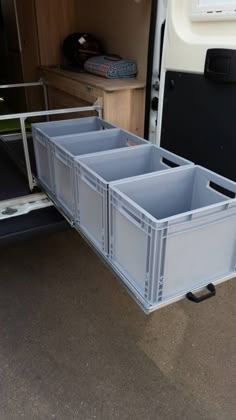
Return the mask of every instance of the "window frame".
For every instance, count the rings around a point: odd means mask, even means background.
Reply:
[[[224,4],[224,0],[216,0],[215,2],[216,4],[203,5],[199,4],[199,0],[192,0],[191,9],[191,16],[192,20],[236,20],[236,2],[235,0],[233,4],[226,1]]]

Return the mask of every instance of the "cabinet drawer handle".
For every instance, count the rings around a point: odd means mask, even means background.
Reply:
[[[88,85],[86,87],[88,92],[91,92],[93,89],[93,87]]]

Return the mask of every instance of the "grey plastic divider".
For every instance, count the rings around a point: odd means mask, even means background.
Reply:
[[[74,164],[75,168],[76,215],[76,219],[75,223],[79,225],[97,246],[101,250],[106,254],[108,253],[108,215],[107,208],[109,183],[113,181],[159,171],[169,170],[182,165],[193,165],[192,163],[174,154],[156,146],[150,144],[145,146],[119,150],[115,150],[92,155],[76,157]]]
[[[223,277],[234,276],[236,271],[236,184],[201,167],[182,167],[177,171],[160,173],[153,175],[146,175],[137,179],[119,181],[110,184],[110,257],[112,264],[121,272],[128,282],[146,301],[147,305],[157,305],[178,297],[193,290],[206,285]]]

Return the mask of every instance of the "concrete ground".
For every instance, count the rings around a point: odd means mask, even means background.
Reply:
[[[138,419],[153,420],[184,420],[236,420],[236,281],[230,281],[218,287],[217,297],[198,305],[185,300],[146,316],[132,300],[125,290],[75,232],[68,231],[47,236],[43,236],[0,249],[0,420],[7,420],[39,420],[55,419],[62,420],[113,420]]]

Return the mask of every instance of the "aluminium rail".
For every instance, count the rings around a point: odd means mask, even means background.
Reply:
[[[96,103],[93,105],[85,107],[68,108],[62,109],[52,110],[48,110],[48,105],[47,86],[42,79],[37,82],[28,83],[6,84],[0,85],[0,89],[23,88],[41,86],[43,89],[45,106],[46,110],[44,111],[39,111],[19,113],[7,114],[0,115],[0,121],[7,120],[15,119],[19,119],[20,123],[24,154],[27,172],[28,183],[31,192],[37,184],[34,177],[32,173],[27,137],[25,122],[27,118],[42,117],[48,117],[52,115],[59,115],[64,114],[94,111],[97,112],[99,117],[102,117],[102,106]]]

